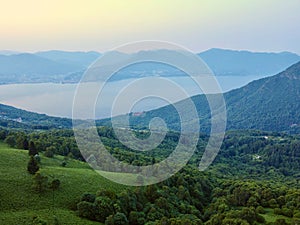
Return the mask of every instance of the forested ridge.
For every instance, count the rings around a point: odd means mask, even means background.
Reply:
[[[253,129],[279,132],[296,133],[300,133],[300,116],[299,112],[300,104],[300,61],[279,74],[261,79],[253,81],[243,87],[224,93],[224,98],[226,106],[227,120],[227,130],[246,130]],[[138,129],[147,129],[150,119],[157,117],[162,118],[171,130],[175,130],[179,131],[181,129],[180,118],[174,106],[177,104],[181,106],[188,105],[188,100],[183,100],[177,103],[142,113],[141,115],[137,116],[133,113],[129,114],[131,127]],[[199,116],[201,131],[208,133],[210,130],[211,113],[207,99],[205,95],[196,95],[191,98],[197,110]],[[110,119],[98,120],[97,125],[103,125],[110,126]]]

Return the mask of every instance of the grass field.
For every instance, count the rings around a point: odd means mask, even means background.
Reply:
[[[24,150],[13,149],[2,143],[0,143],[0,224],[10,225],[11,224],[32,224],[33,217],[38,217],[44,220],[49,224],[53,224],[53,217],[55,216],[61,224],[100,224],[82,219],[77,216],[74,210],[81,195],[86,192],[96,193],[100,189],[109,189],[117,192],[124,190],[125,187],[114,183],[102,177],[94,171],[85,163],[74,160],[68,160],[66,168],[61,166],[63,159],[61,156],[56,156],[52,159],[41,156],[41,165],[40,172],[48,176],[50,180],[57,177],[61,182],[60,189],[54,192],[50,191],[40,194],[36,193],[32,187],[34,177],[27,172],[27,164],[29,159],[28,152]]]

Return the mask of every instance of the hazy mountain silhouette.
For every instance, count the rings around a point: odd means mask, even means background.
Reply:
[[[23,83],[34,82],[38,83],[45,82],[78,82],[88,66],[98,58],[102,54],[95,52],[70,52],[53,50],[34,53],[21,53],[6,51],[0,52],[0,83]],[[300,56],[289,52],[277,53],[259,53],[244,51],[240,51],[217,49],[212,49],[198,54],[207,64],[217,76],[231,75],[238,76],[254,75],[263,77],[274,74],[283,70],[300,60]],[[130,66],[121,70],[112,80],[119,80],[133,78],[137,78],[149,76],[160,76],[164,77],[177,76],[182,76],[186,74],[176,68],[163,64],[149,62]],[[115,56],[131,57],[133,55],[116,52],[109,52],[109,62],[105,62],[104,70],[108,70],[115,62]],[[143,51],[136,54],[141,56],[145,55],[149,51]],[[163,54],[167,51],[165,50],[158,50]]]
[[[242,51],[228,50],[214,48],[198,54],[207,64],[212,70],[216,75],[233,75],[238,76],[243,75],[260,75],[264,76],[276,74],[284,70],[293,64],[300,61],[300,56],[296,54],[288,52],[275,53],[257,52]]]

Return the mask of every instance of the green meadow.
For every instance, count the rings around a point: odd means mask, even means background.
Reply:
[[[100,189],[107,189],[115,191],[120,191],[125,188],[120,185],[116,184],[102,177],[90,168],[86,163],[71,159],[68,160],[66,167],[60,166],[63,160],[63,156],[56,156],[53,158],[48,158],[41,155],[41,160],[40,171],[43,175],[47,175],[49,179],[59,179],[61,182],[60,188],[56,191],[48,190],[40,194],[33,190],[33,176],[27,172],[27,165],[29,158],[27,151],[10,148],[5,143],[0,143],[0,200],[0,221],[5,221],[5,224],[33,224],[33,219],[37,217],[45,221],[49,224],[54,224],[55,216],[61,224],[100,224],[83,219],[77,216],[75,211],[77,202],[82,194],[86,192],[96,193]]]

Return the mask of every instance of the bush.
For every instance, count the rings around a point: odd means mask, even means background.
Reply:
[[[286,216],[287,217],[293,217],[293,211],[292,210],[285,207],[283,207],[281,211],[282,211],[282,215]]]
[[[273,224],[278,225],[287,225],[287,224],[285,220],[286,219],[276,219],[275,223]]]
[[[114,213],[114,209],[113,204],[111,199],[107,197],[97,197],[94,203],[95,211],[95,219],[100,222],[104,223],[106,218],[110,215]]]
[[[52,145],[51,147],[47,147],[45,152],[44,155],[49,158],[53,158],[54,156],[55,149]]]
[[[95,216],[95,209],[93,203],[88,202],[84,201],[83,201],[79,203],[78,202],[77,207],[78,213],[80,217],[83,217],[88,219],[93,220],[95,219],[94,214]]]
[[[126,216],[124,213],[119,213],[119,212],[115,214],[113,218],[114,225],[127,225],[129,224]]]
[[[60,186],[60,180],[59,179],[55,179],[51,182],[50,187],[50,189],[54,190],[58,190]]]
[[[274,210],[274,214],[279,215],[283,214],[282,213],[281,209],[279,208],[275,208]]]
[[[0,132],[0,140],[4,140],[5,139],[7,135],[7,131],[1,129]]]
[[[113,215],[111,215],[107,217],[105,221],[105,225],[114,225]]]
[[[94,203],[96,198],[97,197],[93,194],[88,193],[84,193],[81,199],[81,201],[86,201],[87,202]]]
[[[261,214],[265,214],[265,210],[262,206],[258,206],[256,209],[256,213]]]
[[[264,217],[260,215],[257,215],[256,217],[256,221],[259,223],[264,224],[266,222]]]
[[[131,211],[129,215],[129,221],[130,225],[141,225],[145,224],[146,220],[145,221],[145,216],[144,212],[141,212]]]
[[[280,206],[276,203],[278,202],[274,199],[271,199],[268,203],[270,208],[277,208]]]
[[[34,179],[34,183],[33,188],[39,193],[41,193],[45,191],[46,189],[47,191],[48,185],[48,177],[43,175],[42,174],[38,172],[39,173],[36,173],[33,179]]]

